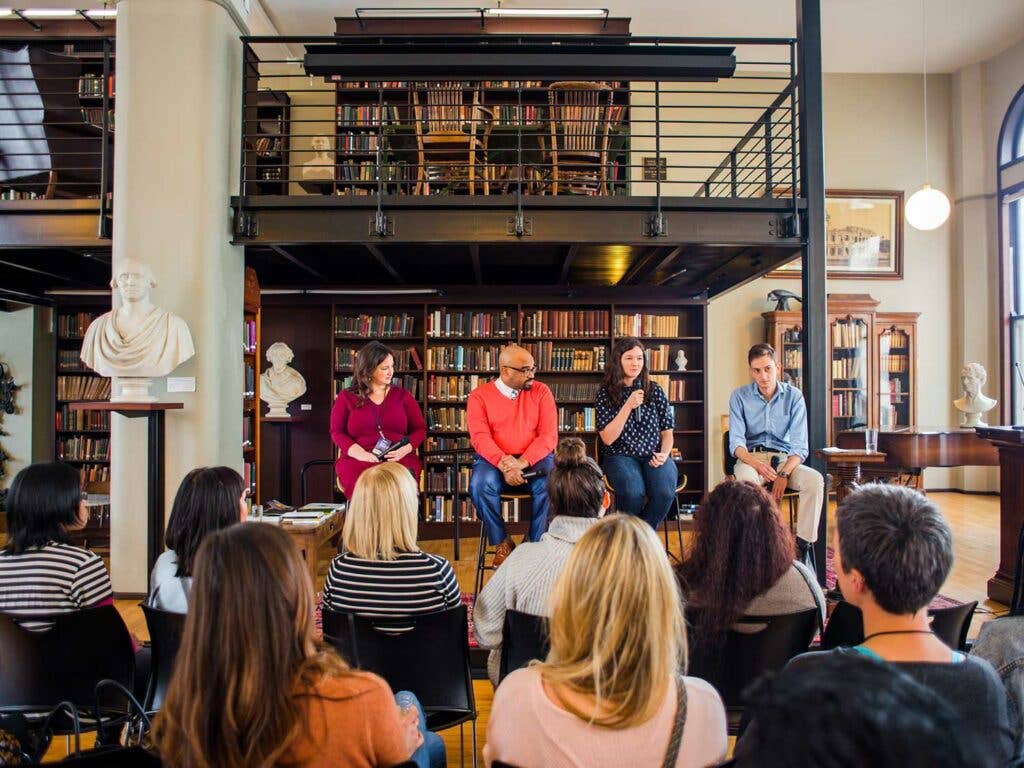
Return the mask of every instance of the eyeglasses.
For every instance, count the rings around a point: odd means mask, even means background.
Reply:
[[[532,366],[515,367],[506,365],[502,367],[524,374],[536,373],[537,369],[536,365]]]

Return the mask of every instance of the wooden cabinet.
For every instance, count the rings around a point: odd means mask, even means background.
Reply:
[[[831,444],[839,431],[867,426],[887,428],[916,425],[916,345],[918,313],[877,311],[878,301],[865,294],[829,294],[828,299],[830,374],[829,380],[830,410],[828,439]],[[772,311],[761,314],[766,324],[766,341],[775,348],[784,379],[802,389],[803,343],[802,313],[794,311]]]
[[[261,367],[260,361],[261,349],[261,313],[260,288],[256,272],[251,267],[245,269],[244,303],[242,344],[243,352],[243,391],[242,395],[243,429],[242,440],[243,476],[247,483],[253,504],[260,502],[259,473],[258,469],[260,450],[259,419],[259,391]]]

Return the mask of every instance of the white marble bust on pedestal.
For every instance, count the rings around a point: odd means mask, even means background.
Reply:
[[[288,364],[294,359],[294,354],[288,345],[282,342],[275,342],[266,350],[266,358],[272,364],[271,368],[263,372],[260,377],[260,399],[267,403],[269,407],[266,417],[283,418],[289,416],[287,407],[289,403],[302,396],[306,391],[306,383],[303,376]]]
[[[196,353],[188,326],[182,318],[152,304],[149,293],[157,283],[148,265],[127,258],[115,268],[111,287],[117,290],[121,300],[120,306],[94,320],[87,329],[79,356],[84,364],[101,375],[113,377],[111,401],[130,402],[154,402],[157,398],[149,392],[152,377],[163,377]]]
[[[995,407],[997,401],[982,394],[981,389],[987,379],[987,374],[983,366],[978,363],[967,363],[960,372],[960,379],[963,390],[963,396],[954,401],[954,405],[960,413],[960,426],[965,427],[988,426],[980,419],[983,414]]]
[[[680,348],[677,353],[675,359],[675,363],[677,371],[685,371],[688,361],[685,355],[684,349]]]
[[[310,142],[315,154],[313,158],[303,163],[301,174],[304,180],[315,181],[332,181],[334,177],[335,158],[330,154],[331,144],[330,136],[314,136]]]

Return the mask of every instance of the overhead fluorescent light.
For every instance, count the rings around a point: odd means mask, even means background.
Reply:
[[[385,289],[277,289],[269,288],[260,290],[261,295],[382,295],[443,295],[441,289],[431,288]]]
[[[14,15],[13,9],[4,8],[0,8],[0,17],[9,17]]]
[[[39,9],[25,9],[20,12],[28,18],[72,18],[78,15],[76,9],[45,8]]]
[[[91,18],[115,18],[117,13],[116,8],[106,8],[102,9],[94,9],[86,11],[86,15]]]
[[[485,8],[485,14],[489,16],[524,17],[578,17],[595,18],[606,17],[610,11],[606,9],[567,9],[551,8],[499,8]]]
[[[111,296],[111,289],[52,289],[44,291],[46,295],[53,296]]]

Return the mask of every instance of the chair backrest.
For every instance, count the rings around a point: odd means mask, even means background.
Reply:
[[[845,601],[841,601],[835,606],[824,631],[821,644],[822,650],[828,650],[838,647],[851,647],[860,644],[864,639],[863,617],[860,609]],[[978,602],[974,601],[962,605],[928,610],[928,615],[932,617],[931,629],[946,645],[955,650],[966,650],[966,641],[971,619]]]
[[[546,659],[550,646],[547,617],[528,614],[513,610],[506,610],[502,636],[501,658],[499,672],[499,682],[512,672],[527,665],[534,659]]]
[[[415,693],[426,712],[456,712],[468,714],[476,711],[470,667],[467,609],[464,604],[441,612],[403,617],[402,624],[414,626],[411,630],[399,633],[389,632],[376,626],[373,619],[350,613],[335,612],[325,607],[322,612],[324,635],[347,661],[357,668],[373,672],[384,678],[394,691],[409,690]]]
[[[819,618],[817,608],[812,608],[800,612],[770,616],[744,616],[737,623],[750,627],[750,632],[740,632],[732,629],[727,632],[725,642],[717,648],[696,652],[691,656],[688,674],[705,679],[717,689],[727,707],[736,708],[740,706],[742,693],[747,686],[764,672],[779,670],[791,659],[807,650],[818,628]],[[687,609],[687,618],[692,623],[696,617],[697,610]]]
[[[730,453],[729,448],[730,432],[728,428],[723,431],[722,445],[723,447],[723,470],[726,477],[734,476],[737,459]]]
[[[143,604],[142,608],[150,636],[152,649],[151,672],[143,707],[150,712],[159,710],[165,697],[172,674],[174,663],[179,650],[187,614],[165,611]]]
[[[97,768],[159,768],[163,765],[159,756],[140,747],[131,747],[113,750],[103,750],[92,753],[87,752],[78,757],[67,758],[59,763],[82,767],[95,766]]]
[[[610,111],[614,92],[607,83],[579,81],[560,81],[548,85],[549,114],[552,148],[558,151],[576,154],[597,154],[606,150],[609,129]]]
[[[478,119],[479,93],[477,86],[457,81],[427,83],[413,89],[414,107],[417,122],[425,134],[436,133],[461,133],[464,125],[474,125],[471,134],[475,133],[475,123]]]
[[[52,627],[44,631],[28,631],[9,615],[0,615],[0,707],[19,708],[27,710],[49,709],[67,699],[82,708],[92,708],[95,703],[95,686],[102,679],[113,679],[131,690],[134,679],[134,654],[130,635],[120,615],[111,604],[64,614],[31,616],[33,620],[53,621]]]

